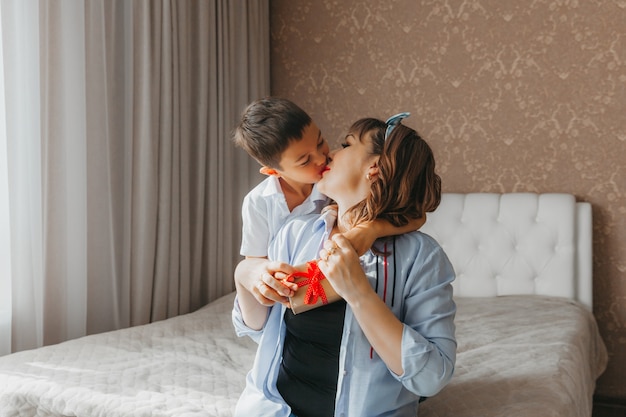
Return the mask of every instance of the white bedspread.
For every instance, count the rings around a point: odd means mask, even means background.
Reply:
[[[462,298],[457,300],[457,364],[452,382],[437,395],[421,404],[419,417],[497,417],[591,416],[593,394],[597,377],[604,371],[608,359],[607,352],[592,314],[580,304],[566,299],[527,295],[490,298]]]
[[[247,371],[252,365],[255,345],[246,338],[235,337],[230,318],[233,297],[232,293],[194,313],[143,326],[86,337],[57,345],[0,357],[0,416],[231,416]],[[580,305],[564,299],[535,296],[511,296],[495,298],[458,298],[457,331],[459,349],[456,372],[452,382],[438,395],[421,404],[419,417],[468,416],[590,416],[592,395],[596,378],[606,366],[607,354],[592,316]]]
[[[227,295],[194,313],[147,325],[85,337],[56,345],[0,357],[0,416],[94,416],[105,417],[152,416],[232,416],[232,411],[244,384],[246,370],[252,366],[255,344],[246,338],[236,338],[231,321],[233,295]]]

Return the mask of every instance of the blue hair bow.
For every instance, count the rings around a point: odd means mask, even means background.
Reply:
[[[402,112],[390,117],[386,122],[387,127],[386,130],[384,139],[386,141],[395,126],[397,126],[404,119],[410,116],[410,112]]]

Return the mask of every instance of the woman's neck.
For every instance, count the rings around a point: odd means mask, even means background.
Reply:
[[[344,233],[352,229],[353,227],[352,223],[349,222],[348,216],[345,216],[345,211],[343,211],[339,210],[338,213],[336,223],[333,232],[342,233]]]

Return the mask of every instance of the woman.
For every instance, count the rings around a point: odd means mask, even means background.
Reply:
[[[433,396],[450,381],[454,369],[456,348],[453,319],[456,309],[452,296],[453,268],[440,246],[429,236],[415,232],[377,241],[369,252],[359,257],[342,234],[364,222],[382,217],[398,227],[436,208],[440,201],[440,178],[434,173],[435,163],[431,149],[415,131],[399,123],[407,114],[400,114],[385,122],[375,119],[360,119],[351,128],[342,149],[334,153],[328,170],[318,184],[319,190],[336,201],[338,211],[298,218],[286,224],[270,247],[270,259],[274,261],[275,278],[261,280],[258,286],[267,286],[277,290],[284,285],[296,290],[292,283],[284,283],[279,272],[288,269],[279,262],[297,266],[319,255],[318,267],[343,300],[296,315],[279,303],[271,307],[238,305],[250,302],[250,297],[236,297],[233,320],[239,335],[248,335],[260,344],[236,412],[237,416],[416,416],[420,396]]]

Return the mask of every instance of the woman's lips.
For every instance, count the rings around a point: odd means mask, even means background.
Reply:
[[[320,174],[323,176],[324,173],[330,170],[331,169],[327,166],[326,166],[321,170]]]

